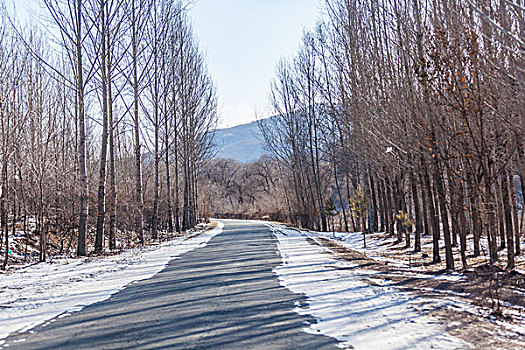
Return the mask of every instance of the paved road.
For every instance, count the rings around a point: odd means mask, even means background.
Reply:
[[[170,262],[164,270],[152,278],[132,284],[106,301],[94,304],[70,316],[57,319],[46,327],[39,326],[33,329],[34,334],[25,333],[8,338],[9,349],[241,349],[291,349],[321,350],[336,349],[336,340],[325,336],[308,334],[303,331],[305,322],[315,322],[312,318],[299,315],[293,311],[295,302],[304,304],[305,297],[291,292],[280,286],[271,269],[281,263],[275,240],[269,228],[263,225],[237,221],[227,221],[223,233],[212,238],[207,246],[193,250]]]

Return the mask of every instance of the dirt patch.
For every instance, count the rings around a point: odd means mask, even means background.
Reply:
[[[381,272],[373,277],[381,281],[381,286],[387,286],[410,292],[425,297],[444,300],[457,299],[480,307],[481,313],[473,313],[450,306],[438,309],[420,310],[435,318],[446,327],[448,333],[464,340],[473,345],[475,349],[521,349],[525,343],[525,335],[512,326],[521,325],[524,329],[521,317],[525,311],[525,275],[515,272],[507,272],[496,267],[479,266],[463,272],[465,278],[455,281],[438,278],[444,272],[435,273],[414,271],[392,267],[369,258],[363,254],[345,247],[327,238],[316,238],[316,243],[330,249],[337,258],[351,262],[363,268]],[[368,280],[372,284],[377,284],[372,280]]]

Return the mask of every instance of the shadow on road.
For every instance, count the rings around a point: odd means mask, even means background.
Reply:
[[[292,293],[280,285],[272,269],[281,263],[274,238],[268,228],[262,225],[228,222],[223,233],[211,239],[208,245],[187,253],[169,263],[164,270],[152,278],[132,284],[107,300],[90,306],[67,317],[57,319],[45,326],[39,326],[33,329],[34,333],[27,333],[11,336],[7,341],[11,348],[20,349],[227,349],[336,349],[337,340],[324,336],[305,333],[303,329],[310,323],[315,322],[313,318],[297,314],[294,310],[297,306],[307,304],[304,296]]]

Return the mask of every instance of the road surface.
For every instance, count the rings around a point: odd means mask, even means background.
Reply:
[[[163,271],[151,278],[130,285],[107,300],[87,307],[69,316],[56,319],[46,326],[39,326],[26,333],[10,335],[6,342],[10,349],[272,349],[292,349],[321,350],[336,349],[337,340],[322,335],[308,334],[303,331],[305,324],[315,322],[314,318],[300,315],[293,311],[296,305],[305,305],[305,297],[291,292],[280,285],[272,269],[281,263],[275,239],[269,228],[262,224],[239,221],[226,221],[223,233],[212,238],[206,246],[195,249],[170,262]]]

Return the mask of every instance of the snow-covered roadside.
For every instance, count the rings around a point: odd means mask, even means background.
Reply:
[[[342,347],[361,349],[457,349],[469,348],[469,345],[445,333],[444,328],[425,314],[435,308],[442,307],[448,303],[441,301],[429,301],[389,287],[378,287],[370,285],[366,280],[376,273],[372,271],[366,271],[354,264],[333,259],[326,248],[308,243],[305,235],[295,230],[287,229],[281,226],[269,225],[278,239],[278,248],[284,262],[274,270],[283,286],[296,293],[304,293],[308,298],[308,308],[297,307],[296,312],[314,316],[319,322],[307,326],[305,330],[315,334],[321,333],[335,338],[343,342]]]
[[[32,266],[8,275],[0,275],[0,340],[6,337],[11,333],[17,331],[26,331],[58,316],[81,310],[85,306],[105,300],[132,282],[150,278],[162,270],[168,262],[193,249],[206,245],[212,237],[222,232],[224,224],[219,221],[217,227],[201,234],[189,238],[183,236],[156,246],[133,249],[118,255],[95,259],[63,259],[55,260],[51,263],[44,263]]]
[[[476,258],[469,257],[468,261],[471,269],[461,272],[451,272],[443,273],[445,261],[443,258],[441,264],[422,264],[422,262],[430,262],[432,253],[432,241],[430,237],[422,237],[422,253],[413,253],[412,248],[405,248],[394,244],[395,238],[385,238],[385,233],[367,233],[367,245],[363,248],[363,238],[362,233],[330,232],[323,232],[303,230],[302,233],[320,243],[320,238],[327,239],[335,244],[356,252],[363,254],[368,258],[376,262],[382,263],[391,268],[398,274],[408,278],[445,281],[452,282],[469,282],[468,272],[474,270],[477,265],[488,263],[488,257],[483,255]],[[509,301],[505,301],[504,296],[500,294],[502,304],[505,308],[505,315],[513,318],[515,322],[504,322],[505,328],[514,329],[525,335],[525,308],[521,303],[517,304]],[[438,292],[451,298],[458,296],[465,297],[473,301],[472,288],[470,291],[460,288],[456,290],[443,288]],[[479,303],[472,303],[471,311],[475,310],[478,315],[491,313],[489,306],[492,302],[487,295],[485,309],[481,308]],[[525,268],[525,254],[515,256],[515,266]],[[488,242],[485,236],[480,241],[482,252],[488,252]],[[506,250],[500,252],[500,266],[505,265],[506,257]],[[511,286],[509,287],[514,294],[524,294],[520,289]],[[454,255],[459,258],[458,247],[453,247]],[[515,273],[524,274],[524,270],[516,268]],[[521,244],[521,249],[525,252],[525,240]],[[468,246],[472,247],[472,242],[467,239]],[[422,258],[424,252],[427,256],[426,260]],[[434,289],[426,289],[428,290],[437,291]],[[456,267],[460,264],[458,260]],[[373,280],[378,283],[383,282]]]

